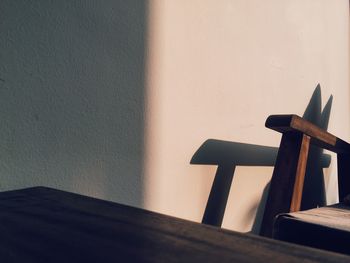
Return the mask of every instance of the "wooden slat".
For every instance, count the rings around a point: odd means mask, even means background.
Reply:
[[[310,137],[304,134],[302,140],[299,156],[298,164],[297,165],[296,176],[293,190],[293,194],[291,203],[290,212],[296,212],[300,210],[301,203],[302,199],[303,188],[306,169],[309,150],[310,142]]]
[[[336,145],[337,137],[327,132],[315,125],[296,115],[293,115],[291,122],[291,127],[296,130],[300,131],[307,135],[325,143],[334,146]]]
[[[266,121],[265,126],[272,129],[282,133],[293,131],[303,133],[311,137],[311,143],[332,151],[338,153],[350,152],[350,145],[346,142],[311,123],[300,117],[296,115],[270,115]]]

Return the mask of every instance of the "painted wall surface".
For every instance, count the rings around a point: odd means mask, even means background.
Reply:
[[[348,1],[298,0],[207,0],[175,1],[163,0],[137,1],[92,0],[76,1],[61,0],[45,1],[2,0],[0,4],[0,165],[0,189],[4,190],[37,185],[45,185],[137,206],[193,220],[200,221],[216,167],[189,164],[192,156],[204,141],[210,138],[261,145],[278,146],[280,135],[263,127],[266,117],[273,113],[296,113],[302,115],[317,84],[321,84],[323,105],[332,93],[334,97],[329,130],[344,139],[349,139],[349,80]],[[272,167],[237,167],[223,227],[244,231],[250,229],[263,189],[271,177]],[[333,164],[327,172],[331,181],[328,187],[329,200],[334,199],[335,169]]]
[[[44,185],[141,206],[143,201],[143,185],[142,170],[143,165],[144,111],[144,73],[146,20],[146,3],[142,1],[89,0],[75,1],[64,0],[52,1],[40,1],[5,0],[0,2],[0,116],[0,184],[1,190],[38,185]]]
[[[303,115],[317,84],[321,84],[323,107],[332,93],[334,97],[329,129],[342,138],[349,139],[349,82],[348,1],[257,0],[189,1],[171,1],[155,0],[150,2],[150,52],[148,60],[147,130],[146,149],[146,207],[161,212],[200,221],[204,210],[216,167],[200,165],[189,165],[192,155],[206,139],[211,138],[258,145],[279,146],[280,134],[264,128],[264,122],[269,114],[295,113]],[[224,220],[223,226],[243,231],[249,231],[263,190],[272,175],[272,167],[238,167],[235,173]],[[333,164],[326,174],[332,174],[327,192],[330,202],[335,200],[335,168]]]

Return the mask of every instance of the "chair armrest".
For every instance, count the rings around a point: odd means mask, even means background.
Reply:
[[[293,132],[299,132],[304,134],[310,137],[311,139],[310,143],[337,153],[350,153],[350,144],[340,139],[324,130],[304,119],[297,115],[270,115],[267,119],[265,125],[266,127],[277,131],[282,133]]]

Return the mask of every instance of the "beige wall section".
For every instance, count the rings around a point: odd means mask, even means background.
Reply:
[[[349,139],[349,106],[348,25],[349,9],[347,0],[332,1],[316,0],[305,1],[301,0],[185,0],[179,1],[151,0],[149,8],[149,39],[146,130],[145,188],[145,204],[146,208],[200,222],[216,167],[190,165],[189,162],[193,154],[206,139],[212,138],[263,145],[277,146],[280,138],[278,134],[264,128],[264,121],[269,114],[284,113],[302,114],[317,84],[321,83],[323,104],[332,93],[334,97],[329,129],[344,139]],[[223,227],[246,231],[251,227],[251,219],[263,188],[271,176],[272,168],[248,168],[240,167],[236,171]],[[334,199],[334,189],[328,190],[329,195]],[[334,165],[330,172],[333,179],[335,174]]]

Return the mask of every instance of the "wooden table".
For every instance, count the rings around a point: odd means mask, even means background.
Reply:
[[[37,187],[21,190],[10,191],[0,193],[0,262],[139,262],[312,262],[350,262],[350,257],[343,255],[309,248],[246,234],[239,233],[184,220],[114,203],[43,187]]]

